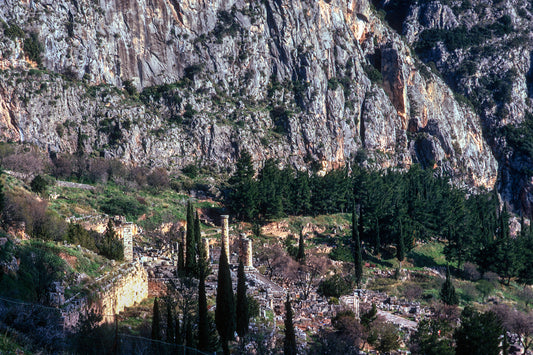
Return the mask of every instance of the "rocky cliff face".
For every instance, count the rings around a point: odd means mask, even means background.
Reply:
[[[0,49],[2,72],[0,76],[0,133],[4,140],[31,142],[53,152],[74,152],[81,138],[86,153],[121,158],[131,162],[178,168],[191,163],[231,169],[241,150],[249,150],[257,163],[272,156],[301,169],[317,163],[325,170],[342,166],[364,150],[371,166],[406,166],[415,163],[436,168],[464,181],[470,186],[494,186],[497,173],[497,163],[483,137],[480,119],[471,108],[458,102],[447,85],[418,59],[398,34],[379,19],[367,1],[294,1],[268,0],[261,2],[234,1],[120,0],[7,1],[0,8],[0,17],[5,23]],[[46,71],[28,70],[40,60]],[[41,55],[35,54],[38,43],[42,44]]]
[[[387,12],[386,16],[399,33],[403,34],[422,60],[434,67],[454,90],[467,98],[482,120],[485,136],[500,164],[499,189],[504,199],[514,203],[515,208],[524,212],[530,218],[533,214],[533,187],[532,183],[533,159],[529,146],[530,132],[520,141],[514,143],[509,139],[508,128],[519,126],[532,111],[533,83],[532,68],[533,36],[529,30],[533,24],[533,5],[526,1],[456,1],[452,0],[424,1],[406,1],[400,7],[388,1],[375,3]]]

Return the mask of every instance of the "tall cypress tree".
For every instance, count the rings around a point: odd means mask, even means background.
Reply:
[[[195,272],[196,266],[196,247],[194,227],[195,226],[194,215],[193,207],[190,199],[187,205],[187,220],[186,243],[186,257],[185,266],[186,270],[189,275]]]
[[[236,329],[237,333],[241,339],[248,333],[249,322],[249,318],[248,301],[246,293],[247,292],[246,279],[243,262],[241,260],[238,267],[237,297],[236,310],[237,319],[236,317]]]
[[[303,264],[305,264],[306,257],[305,254],[305,247],[304,242],[303,229],[300,233],[299,240],[298,252],[297,253],[296,260]]]
[[[201,234],[200,220],[199,219],[198,213],[196,213],[195,224],[195,236],[197,252],[198,256],[197,265],[197,274],[198,278],[206,278],[209,273],[209,267],[207,259],[207,251],[202,241]]]
[[[3,173],[3,171],[0,166],[0,225],[4,224],[3,223],[3,212],[5,208],[5,200],[4,185],[2,180],[1,180]]]
[[[285,355],[297,355],[297,347],[294,327],[293,322],[293,314],[290,299],[288,294],[285,304],[285,321],[284,319],[285,327],[284,352]]]
[[[170,299],[168,299],[166,303],[167,319],[166,340],[169,343],[174,343],[175,341],[174,321],[173,317],[172,306]]]
[[[198,314],[199,318],[198,325],[198,349],[201,351],[208,351],[210,347],[209,326],[208,314],[206,294],[205,285],[205,281],[204,277],[200,276],[199,285],[198,298]]]
[[[178,250],[178,273],[179,277],[181,274],[182,276],[185,271],[185,256],[184,245],[184,241],[180,241],[179,243]]]
[[[232,285],[230,269],[226,254],[224,251],[224,243],[222,245],[219,262],[216,303],[215,320],[217,330],[220,336],[224,354],[229,354],[229,347],[228,342],[233,340],[236,326],[235,313],[235,303]]]
[[[159,309],[158,300],[159,299],[155,298],[153,308],[152,327],[151,334],[151,338],[155,340],[161,340],[161,331],[160,322],[161,318]]]
[[[360,288],[362,279],[363,272],[362,265],[362,261],[361,244],[359,234],[357,212],[356,207],[354,202],[352,214],[352,238],[354,249],[354,258],[355,278],[356,284]]]
[[[444,303],[448,305],[454,305],[458,304],[458,298],[455,292],[455,289],[451,281],[450,271],[449,270],[449,266],[447,266],[446,271],[446,279],[441,289],[440,293],[440,297],[443,302]]]

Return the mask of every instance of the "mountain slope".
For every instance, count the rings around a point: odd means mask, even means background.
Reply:
[[[415,58],[397,33],[382,22],[366,1],[266,1],[262,2],[228,1],[203,2],[170,0],[72,1],[7,2],[0,6],[0,17],[5,23],[1,47],[3,73],[0,77],[0,133],[5,140],[31,142],[52,152],[73,152],[81,145],[86,153],[175,168],[191,163],[231,169],[241,150],[249,150],[257,163],[272,156],[300,168],[312,167],[325,170],[341,166],[357,157],[368,156],[368,164],[374,166],[407,166],[416,162],[445,172],[471,186],[493,186],[496,179],[497,163],[484,139],[479,118],[469,106],[459,103],[445,83]],[[40,60],[48,72],[22,72]]]

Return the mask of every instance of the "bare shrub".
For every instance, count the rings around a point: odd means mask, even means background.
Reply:
[[[478,270],[477,265],[474,264],[467,261],[464,265],[463,270],[463,274],[466,279],[472,281],[476,281],[480,279],[481,275],[479,271]]]
[[[147,177],[147,181],[148,185],[157,189],[162,189],[168,187],[170,182],[166,169],[162,168],[155,168]]]

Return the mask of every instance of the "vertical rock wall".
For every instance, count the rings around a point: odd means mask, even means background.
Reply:
[[[101,303],[102,313],[106,316],[104,320],[109,322],[111,318],[107,316],[117,314],[121,312],[126,308],[139,303],[148,297],[148,274],[141,263],[134,263],[129,265],[126,269],[121,269],[110,281],[101,293]]]

